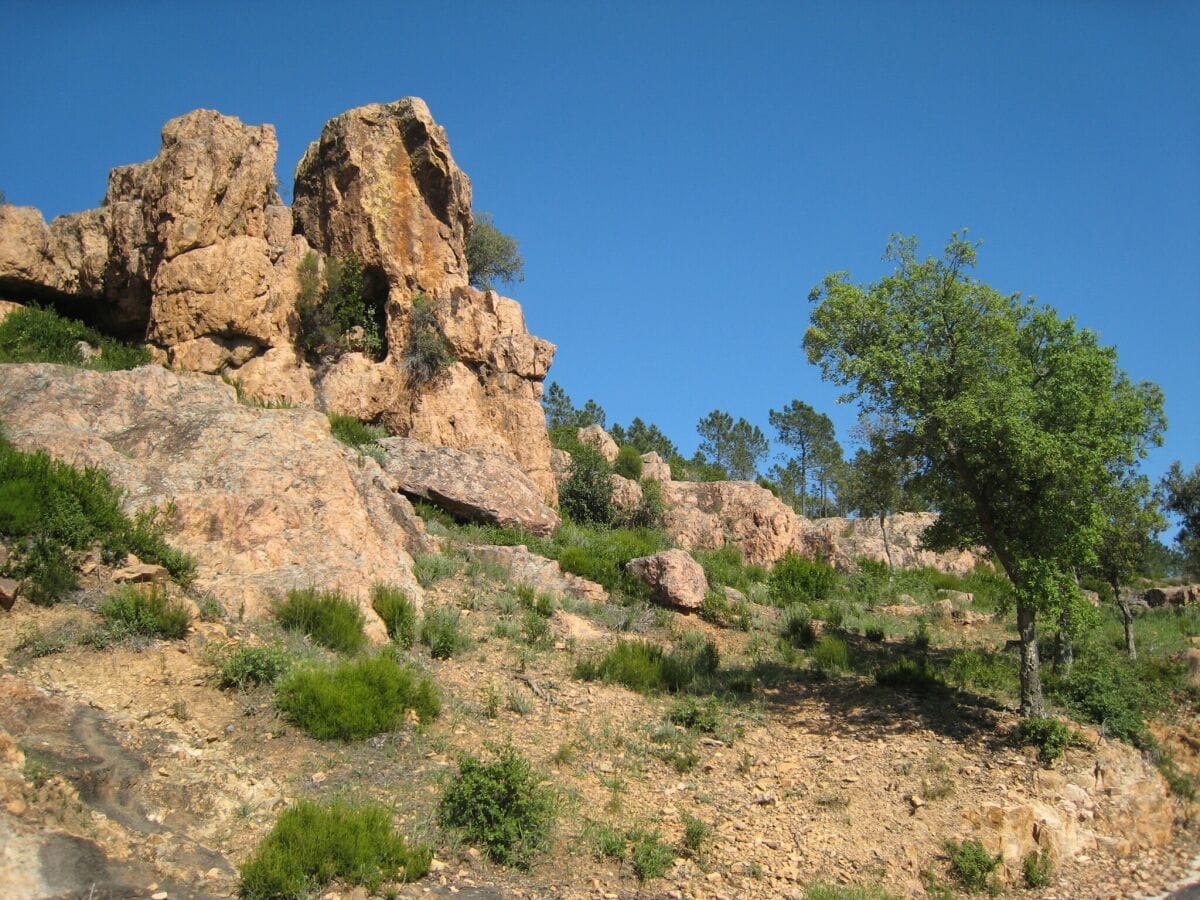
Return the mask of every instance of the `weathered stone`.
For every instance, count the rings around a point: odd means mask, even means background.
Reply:
[[[0,609],[7,611],[11,609],[19,595],[21,586],[19,581],[9,578],[0,578]]]
[[[367,266],[380,269],[389,285],[403,288],[406,298],[419,290],[439,295],[467,284],[466,241],[471,224],[471,183],[454,161],[444,129],[436,123],[424,101],[411,97],[391,103],[370,105],[344,112],[326,124],[319,139],[309,146],[296,171],[293,211],[297,229],[326,254],[357,253]]]
[[[408,547],[424,548],[423,526],[408,501],[389,490],[381,468],[331,437],[326,416],[304,409],[265,410],[237,404],[233,389],[210,376],[178,374],[156,367],[105,373],[48,365],[0,366],[0,414],[18,447],[44,449],[68,462],[101,466],[126,493],[129,509],[175,505],[167,540],[197,557],[197,589],[213,593],[228,610],[242,610],[249,619],[268,616],[272,599],[289,589],[314,586],[337,588],[362,603],[373,638],[386,639],[382,624],[369,609],[368,591],[377,580],[395,584],[420,603],[423,593],[413,576]]]
[[[566,596],[593,602],[605,602],[610,598],[602,585],[561,570],[557,561],[532,553],[523,545],[511,546],[485,545],[473,547],[471,552],[479,559],[501,565],[507,570],[513,582],[531,587],[540,592],[559,598]]]
[[[652,555],[631,560],[625,565],[628,571],[651,587],[655,599],[660,602],[685,609],[700,609],[708,589],[707,581],[703,568],[687,552],[677,549],[672,549]]]
[[[595,448],[610,463],[614,462],[619,452],[619,447],[615,441],[602,426],[595,424],[578,429],[577,435],[580,443]]]
[[[770,565],[799,547],[804,521],[769,491],[752,482],[672,482],[663,483],[663,491],[666,508],[666,529],[673,540],[684,549],[718,549],[727,545],[734,545],[747,563]]]
[[[983,559],[981,554],[970,550],[935,552],[923,549],[921,543],[924,530],[937,519],[935,513],[898,513],[887,517],[887,543],[886,547],[878,517],[830,518],[814,520],[804,525],[802,538],[797,549],[806,556],[823,558],[842,571],[854,570],[856,558],[868,558],[887,564],[889,551],[896,568],[931,567],[946,572],[966,575]]]
[[[643,467],[642,478],[664,482],[671,481],[671,467],[656,451],[642,454]]]
[[[379,442],[387,454],[384,470],[396,489],[408,496],[425,499],[464,519],[521,528],[542,536],[551,535],[561,522],[557,513],[543,503],[537,487],[508,456],[481,450],[462,451],[423,443],[412,438],[386,438]]]
[[[163,582],[169,580],[170,574],[166,568],[157,564],[145,563],[130,555],[124,566],[114,571],[112,575],[112,580],[117,583],[140,583]]]
[[[631,509],[636,507],[642,502],[643,494],[642,488],[638,482],[613,473],[609,478],[612,486],[612,502],[618,509]]]
[[[551,470],[557,487],[560,488],[571,476],[573,462],[570,453],[556,448],[552,448],[550,458]]]
[[[1181,606],[1200,603],[1200,584],[1182,585],[1150,588],[1142,592],[1141,598],[1149,607],[1154,608],[1166,606]]]

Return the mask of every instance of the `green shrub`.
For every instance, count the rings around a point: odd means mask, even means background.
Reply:
[[[683,846],[693,854],[699,854],[712,829],[707,823],[685,812],[683,816],[684,824]]]
[[[1014,696],[1019,688],[1017,664],[1014,658],[1000,653],[991,653],[970,649],[957,652],[948,660],[943,673],[946,681],[954,686],[1004,696]]]
[[[645,584],[625,571],[625,564],[632,559],[653,554],[667,548],[667,537],[663,532],[646,528],[624,529],[607,529],[572,524],[563,526],[556,532],[550,554],[558,559],[561,570],[598,582],[610,591],[617,591],[633,597],[647,597],[649,590]]]
[[[850,667],[849,652],[846,642],[841,638],[831,635],[823,635],[812,649],[811,656],[818,670],[824,673],[830,673],[847,671]]]
[[[146,590],[140,585],[127,585],[99,604],[98,609],[108,628],[116,637],[134,635],[172,639],[181,639],[187,634],[190,618],[187,608],[169,598],[162,588],[155,585]]]
[[[0,363],[46,362],[91,368],[104,371],[129,369],[148,364],[151,360],[150,350],[143,346],[131,346],[107,337],[78,321],[61,317],[51,310],[34,307],[25,307],[14,311],[0,321]],[[99,356],[86,359],[79,346],[82,341],[99,351]]]
[[[437,581],[456,575],[461,567],[461,560],[455,557],[434,553],[416,553],[414,557],[414,576],[422,587],[427,589],[433,586]]]
[[[428,872],[432,856],[431,848],[421,845],[410,845],[393,828],[391,811],[378,804],[352,805],[344,802],[318,803],[300,800],[283,812],[272,829],[241,869],[241,895],[254,900],[273,898],[298,898],[321,893],[323,888],[336,879],[364,885],[374,892],[387,880],[414,881]]]
[[[1023,879],[1027,889],[1036,889],[1050,886],[1053,867],[1048,851],[1044,847],[1041,852],[1031,851],[1023,858],[1022,867]]]
[[[272,684],[287,671],[291,663],[291,657],[280,648],[248,645],[241,645],[219,659],[220,687],[225,688],[235,688],[242,690],[252,685]]]
[[[1002,860],[999,855],[992,857],[978,841],[967,840],[960,843],[948,841],[945,847],[953,872],[967,890],[973,892],[984,890],[988,887],[989,877]]]
[[[538,646],[548,644],[551,636],[551,629],[549,621],[535,609],[527,609],[522,619],[522,631],[525,641],[532,645]]]
[[[431,679],[400,663],[387,653],[376,656],[365,656],[343,662],[333,667],[310,667],[293,670],[279,681],[276,690],[277,706],[291,720],[317,739],[351,741],[394,730],[401,724],[406,710],[414,710],[422,722],[430,721],[441,712],[440,693]]]
[[[785,606],[781,626],[781,633],[783,637],[793,648],[806,648],[812,646],[816,641],[816,633],[809,608],[804,603],[796,603]]]
[[[879,685],[918,693],[926,693],[942,687],[943,683],[926,659],[916,660],[909,657],[901,657],[878,669],[875,674],[875,680]]]
[[[542,784],[543,778],[532,769],[528,761],[511,746],[499,749],[493,762],[485,763],[473,756],[465,755],[459,759],[459,771],[447,784],[439,804],[438,813],[441,823],[462,833],[467,841],[484,849],[492,860],[501,864],[527,868],[537,854],[548,848],[557,812],[555,792]]]
[[[560,509],[572,522],[605,526],[611,525],[616,514],[612,500],[613,487],[610,478],[612,470],[604,456],[596,448],[582,444],[572,455],[571,475],[559,490]]]
[[[411,326],[407,345],[405,349],[404,362],[411,383],[418,385],[430,383],[458,360],[436,316],[432,302],[425,294],[418,294],[413,300],[411,310]]]
[[[299,321],[298,347],[307,355],[318,358],[336,358],[346,352],[361,351],[379,359],[386,351],[385,334],[386,316],[384,306],[387,297],[370,297],[366,273],[361,259],[353,253],[340,257],[327,257],[322,280],[317,253],[309,252],[299,264],[300,293],[297,302]]]
[[[1108,735],[1138,745],[1145,741],[1147,734],[1145,718],[1157,705],[1150,691],[1139,681],[1137,670],[1114,654],[1091,648],[1078,657],[1069,675],[1060,680],[1047,679],[1051,692],[1062,700],[1072,713],[1085,721],[1100,725]]]
[[[490,213],[480,212],[475,214],[466,249],[470,285],[483,290],[493,290],[497,281],[512,284],[524,280],[524,264],[516,239],[497,228]]]
[[[418,628],[417,610],[415,604],[399,589],[389,585],[378,583],[372,587],[372,608],[383,621],[390,639],[400,646],[406,648],[412,647],[416,639]]]
[[[50,604],[75,586],[72,555],[98,544],[106,561],[116,562],[132,551],[145,561],[161,564],[182,584],[194,576],[195,562],[190,556],[168,546],[163,537],[164,525],[157,510],[146,510],[131,518],[123,510],[123,493],[103,470],[93,467],[77,468],[56,460],[43,451],[25,453],[0,434],[0,532],[14,552],[1,574],[28,581],[25,596],[37,603]]]
[[[384,427],[366,423],[352,416],[330,414],[329,418],[332,436],[382,464],[386,461],[386,452],[377,444],[378,440],[388,437],[388,432]]]
[[[776,606],[785,606],[797,602],[809,603],[827,599],[838,585],[839,576],[833,568],[825,563],[808,559],[796,554],[788,554],[776,563],[769,576],[769,595]]]
[[[1046,717],[1035,717],[1022,720],[1019,726],[1018,732],[1021,743],[1038,747],[1039,759],[1044,763],[1048,764],[1061,757],[1074,738],[1073,732],[1065,723]]]
[[[675,704],[668,713],[667,719],[670,723],[689,730],[715,734],[720,728],[722,723],[720,707],[716,700],[687,697]]]
[[[629,445],[624,445],[619,448],[618,454],[613,464],[614,473],[635,481],[639,481],[642,475],[644,463],[637,449]]]
[[[595,855],[599,858],[623,859],[627,846],[627,840],[625,834],[619,830],[607,825],[601,825],[594,828],[592,832],[592,837],[595,848]]]
[[[664,523],[665,505],[661,483],[653,479],[649,479],[641,483],[642,497],[636,507],[621,512],[618,523],[621,527],[628,528],[661,529]]]
[[[426,612],[420,634],[421,642],[429,647],[432,657],[440,659],[449,659],[457,652],[468,646],[468,640],[462,629],[460,611],[454,607],[444,605],[433,607]]]
[[[735,545],[726,545],[725,547],[715,550],[693,552],[694,559],[704,568],[707,580],[711,586],[729,586],[745,593],[751,590],[752,586],[767,581],[768,573],[763,567],[744,563],[740,552]]]
[[[658,830],[631,829],[627,835],[631,849],[633,870],[636,878],[641,883],[664,876],[674,863],[676,855],[673,849],[661,840]]]
[[[349,654],[357,653],[367,643],[364,631],[365,618],[357,604],[336,591],[320,591],[314,588],[289,590],[286,600],[275,604],[274,613],[275,620],[285,629],[306,634],[317,644],[328,649]]]
[[[804,896],[804,900],[896,900],[896,895],[891,894],[879,886],[835,885],[818,883],[807,886]],[[931,893],[929,897],[933,898],[935,894]]]
[[[29,657],[38,658],[56,654],[65,650],[71,645],[74,637],[74,629],[70,626],[50,631],[44,631],[38,624],[30,624],[21,628],[14,650],[27,653]]]
[[[662,691],[678,692],[690,686],[699,678],[712,676],[718,668],[719,656],[716,645],[700,636],[699,640],[686,641],[669,653],[658,645],[643,641],[620,641],[599,660],[581,660],[576,667],[576,676],[584,680],[599,680],[621,684],[640,693],[650,693]]]

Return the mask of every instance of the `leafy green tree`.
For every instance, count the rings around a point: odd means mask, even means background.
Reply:
[[[1127,594],[1123,590],[1144,568],[1157,543],[1156,535],[1167,525],[1153,494],[1147,476],[1128,474],[1109,487],[1103,499],[1104,520],[1097,552],[1097,569],[1104,581],[1111,587],[1115,601],[1122,613],[1127,654],[1132,659],[1137,659],[1132,612]]]
[[[606,419],[606,412],[596,401],[589,399],[582,408],[575,407],[572,399],[557,382],[550,382],[543,397],[542,403],[547,419],[547,426],[551,429],[565,427],[579,428],[594,424],[604,426]]]
[[[627,429],[615,423],[611,430],[611,434],[618,443],[632,445],[642,454],[654,452],[667,461],[679,456],[678,449],[656,424],[646,424],[640,417],[634,417]]]
[[[859,448],[844,474],[839,497],[848,510],[865,516],[877,518],[880,525],[889,572],[894,571],[894,563],[887,528],[887,516],[901,508],[904,495],[904,484],[912,473],[911,461],[884,428],[867,426],[864,430],[866,445]]]
[[[800,400],[792,400],[781,410],[769,410],[769,422],[776,431],[779,443],[794,450],[795,469],[798,473],[800,490],[796,492],[800,502],[799,512],[803,515],[809,514],[806,501],[809,494],[809,484],[815,469],[833,468],[841,459],[842,454],[836,438],[833,424],[828,415],[819,412],[809,404]]]
[[[607,526],[612,524],[616,512],[612,500],[613,489],[611,479],[612,469],[602,454],[590,445],[581,445],[572,454],[571,474],[560,490],[559,494],[561,510],[574,522]]]
[[[934,549],[983,544],[996,555],[1014,585],[1020,647],[1021,713],[1026,717],[1044,714],[1037,636],[1038,614],[1056,614],[1075,591],[1074,568],[1093,564],[1103,522],[1103,497],[1116,472],[1128,470],[1165,427],[1161,390],[1149,383],[1134,384],[1118,366],[1115,349],[1100,345],[1095,333],[1059,316],[1052,308],[1000,293],[967,274],[976,263],[976,245],[954,234],[941,258],[918,259],[916,239],[894,237],[886,253],[896,270],[872,285],[854,285],[846,272],[830,274],[810,295],[816,305],[804,343],[810,361],[821,366],[824,376],[851,389],[868,411],[884,414],[894,421],[906,452],[921,467],[924,485],[942,515],[924,538]]]
[[[1178,545],[1185,558],[1185,568],[1191,575],[1200,575],[1200,463],[1186,475],[1180,462],[1175,460],[1162,480],[1160,487],[1164,508],[1181,519],[1182,528],[1177,538]]]
[[[700,451],[728,472],[730,477],[737,480],[754,480],[759,464],[767,454],[769,447],[768,441],[760,429],[741,417],[735,422],[730,414],[719,410],[714,410],[699,422],[697,430],[702,439]]]
[[[494,290],[497,282],[510,285],[524,281],[524,262],[516,239],[498,229],[491,214],[485,211],[476,214],[469,236],[466,250],[470,285],[482,290]]]

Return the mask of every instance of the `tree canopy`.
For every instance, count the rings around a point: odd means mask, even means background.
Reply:
[[[825,377],[848,388],[866,410],[894,420],[903,447],[919,467],[923,486],[942,515],[925,537],[933,548],[982,544],[996,555],[1015,586],[1021,648],[1021,709],[1026,716],[1043,714],[1036,625],[1038,613],[1056,612],[1075,590],[1074,569],[1094,562],[1104,519],[1101,498],[1118,473],[1129,470],[1165,428],[1161,390],[1149,383],[1134,384],[1117,365],[1116,349],[1100,345],[1096,334],[1046,306],[997,291],[967,274],[977,262],[977,244],[954,234],[941,258],[918,259],[915,238],[893,238],[886,253],[896,270],[873,284],[856,285],[844,271],[828,275],[809,297],[816,304],[804,343],[810,361],[820,366]]]
[[[809,404],[800,400],[792,400],[781,410],[769,410],[769,422],[777,433],[779,442],[795,452],[778,468],[778,473],[789,486],[794,482],[801,515],[808,515],[809,484],[816,479],[820,494],[824,494],[843,459],[841,447],[836,438],[833,423],[829,416],[819,412]]]
[[[470,285],[483,290],[494,290],[497,283],[514,284],[524,280],[524,262],[516,239],[498,229],[491,214],[486,212],[475,213],[474,222],[469,234],[466,250]]]
[[[767,454],[769,447],[768,441],[760,429],[741,417],[735,422],[729,413],[719,410],[714,410],[699,422],[697,430],[701,437],[700,451],[714,463],[727,471],[731,479],[753,480],[757,473],[759,464]]]
[[[1184,567],[1191,574],[1200,576],[1200,465],[1196,465],[1190,473],[1185,473],[1180,462],[1175,461],[1164,477],[1161,486],[1164,508],[1180,517],[1182,526],[1177,542],[1184,557]]]

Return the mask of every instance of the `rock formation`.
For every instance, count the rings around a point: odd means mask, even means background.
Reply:
[[[767,490],[752,482],[683,482],[671,481],[663,484],[667,529],[673,540],[684,549],[718,549],[729,544],[737,547],[748,564],[771,565],[788,553],[801,549],[804,520]]]
[[[0,288],[9,298],[63,301],[94,321],[146,339],[176,369],[231,375],[246,395],[383,421],[392,432],[447,447],[496,451],[517,460],[549,503],[557,497],[540,397],[555,345],[530,335],[516,301],[468,287],[465,247],[471,224],[471,185],[452,157],[446,135],[419,98],[349,110],[329,123],[297,168],[295,213],[281,202],[275,187],[277,141],[271,125],[252,126],[210,110],[198,110],[166,123],[160,153],[150,161],[113,169],[103,207],[45,223],[36,209],[0,206]],[[326,256],[356,253],[364,262],[368,292],[386,299],[386,356],[380,360],[349,352],[335,360],[306,360],[297,352],[299,265],[312,248]],[[405,357],[412,326],[412,301],[419,292],[425,295],[457,361],[435,379],[411,379]]]
[[[700,609],[709,587],[703,568],[685,551],[673,549],[631,560],[625,565],[628,571],[651,588],[654,599],[664,604],[690,610]]]
[[[267,617],[272,599],[295,587],[337,587],[366,606],[369,590],[375,581],[391,582],[419,601],[423,593],[415,580],[408,548],[424,548],[424,527],[407,500],[388,489],[382,469],[331,437],[326,416],[306,409],[264,410],[238,404],[232,388],[211,377],[176,373],[154,366],[107,374],[43,364],[0,366],[0,415],[13,441],[24,449],[41,448],[72,464],[101,466],[126,493],[130,511],[152,506],[171,511],[168,538],[172,544],[195,555],[199,566],[196,587],[217,597],[229,611],[253,618]],[[373,637],[385,639],[381,622],[367,611]]]
[[[936,513],[897,513],[887,517],[887,545],[886,550],[878,518],[872,517],[820,519],[806,522],[799,550],[805,555],[823,557],[838,569],[852,570],[856,558],[868,558],[887,564],[889,549],[894,566],[899,568],[930,567],[946,572],[965,574],[973,570],[982,558],[981,552],[969,550],[935,552],[921,549],[921,539],[926,528],[937,519]]]
[[[559,526],[561,520],[556,512],[544,504],[536,486],[508,457],[487,451],[461,451],[430,445],[408,438],[389,438],[379,441],[388,457],[383,467],[394,489],[410,497],[425,499],[467,520],[522,528],[534,534],[548,536]]]

